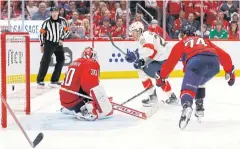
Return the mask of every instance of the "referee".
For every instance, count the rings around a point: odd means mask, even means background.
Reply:
[[[51,83],[49,84],[53,87],[57,85],[62,85],[60,84],[59,79],[63,65],[64,65],[65,59],[64,52],[62,44],[63,44],[63,40],[69,36],[69,27],[65,19],[59,16],[59,12],[58,8],[54,7],[51,7],[50,12],[51,10],[51,17],[45,20],[42,25],[40,32],[40,35],[41,51],[43,54],[40,64],[39,73],[38,71],[37,82],[39,88],[44,87],[44,79],[47,73],[51,60],[52,55],[54,54],[56,58],[56,63],[54,71],[51,78]]]

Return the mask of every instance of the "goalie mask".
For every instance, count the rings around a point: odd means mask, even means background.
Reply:
[[[97,60],[97,55],[96,51],[95,51],[90,47],[86,47],[88,48],[85,48],[82,54],[82,58],[88,59],[92,59]]]

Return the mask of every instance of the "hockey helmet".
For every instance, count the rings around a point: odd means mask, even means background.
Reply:
[[[96,60],[97,59],[97,55],[96,51],[92,50],[94,49],[90,47],[86,47],[83,52],[82,54],[82,58],[89,59],[95,59]]]
[[[196,27],[193,26],[189,24],[189,25],[184,26],[181,30],[180,33],[181,33],[188,36],[195,36],[195,32],[197,31]]]
[[[129,28],[129,32],[131,35],[133,31],[136,31],[140,34],[142,34],[144,30],[144,26],[143,23],[142,23],[138,21],[133,23],[132,23]]]

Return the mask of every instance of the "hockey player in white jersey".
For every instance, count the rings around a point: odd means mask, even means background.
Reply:
[[[140,48],[135,51],[131,51],[127,50],[127,54],[125,58],[129,63],[133,63],[134,67],[138,69],[138,73],[144,87],[145,88],[151,88],[148,92],[149,96],[147,99],[143,99],[142,102],[143,106],[150,107],[148,106],[153,106],[158,102],[158,98],[157,96],[155,87],[153,85],[151,78],[155,78],[158,71],[160,71],[162,65],[166,59],[167,59],[168,55],[165,50],[168,50],[168,46],[164,39],[160,37],[160,36],[153,32],[148,31],[142,32],[144,31],[144,27],[142,23],[140,22],[134,22],[129,28],[129,32],[134,38],[134,39],[140,43]],[[166,84],[157,84],[157,86],[162,88],[163,91],[167,94],[169,98],[165,101],[165,103],[170,104],[174,104],[178,103],[178,101],[175,95],[171,90],[171,87],[168,81]]]

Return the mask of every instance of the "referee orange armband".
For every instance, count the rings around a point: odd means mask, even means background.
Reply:
[[[46,34],[46,30],[41,28],[40,32],[43,34]]]

